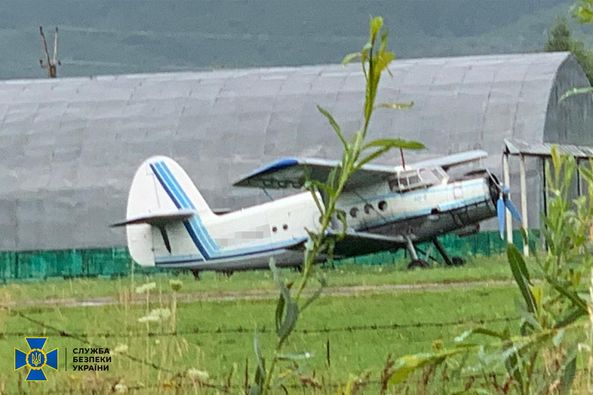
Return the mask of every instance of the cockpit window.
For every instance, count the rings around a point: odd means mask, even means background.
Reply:
[[[421,170],[421,175],[424,181],[433,184],[431,185],[437,184],[441,184],[448,176],[446,172],[440,167],[436,167],[431,169],[425,169]]]
[[[426,168],[422,169],[418,169],[403,171],[401,171],[388,180],[389,189],[393,192],[400,192],[408,190],[440,184],[446,175],[440,168]]]

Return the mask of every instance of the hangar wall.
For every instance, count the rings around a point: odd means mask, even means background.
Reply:
[[[302,67],[70,78],[54,80],[0,80],[0,251],[57,250],[118,247],[126,245],[124,231],[107,227],[125,216],[127,189],[137,166],[149,155],[166,154],[181,162],[212,207],[237,208],[267,200],[262,191],[231,188],[232,182],[263,163],[287,155],[335,158],[339,153],[339,144],[315,106],[319,104],[330,110],[347,131],[358,129],[364,85],[359,66],[326,65]],[[379,101],[414,101],[414,107],[407,111],[378,111],[372,126],[373,137],[396,136],[424,141],[427,151],[408,154],[408,161],[479,148],[487,150],[491,155],[484,164],[499,173],[503,137],[510,137],[528,141],[564,142],[593,145],[593,134],[588,130],[593,112],[591,96],[572,97],[569,106],[556,100],[566,87],[587,85],[585,75],[569,53],[532,54],[400,60],[392,66],[393,78],[382,79]],[[539,165],[529,167],[529,193],[540,196]],[[536,228],[542,202],[534,202],[529,209],[530,223]],[[398,164],[398,154],[383,158],[384,163]],[[518,176],[514,177],[513,188],[518,191]]]

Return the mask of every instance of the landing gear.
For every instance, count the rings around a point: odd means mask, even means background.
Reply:
[[[195,269],[193,270],[191,270],[191,272],[193,275],[195,280],[200,280],[200,271]]]
[[[426,268],[430,267],[429,263],[424,260],[420,259],[419,258],[417,254],[416,249],[410,237],[408,236],[406,237],[406,241],[407,249],[409,254],[412,259],[410,263],[407,265],[408,269],[422,268]]]
[[[458,256],[454,256],[453,258],[452,256],[453,265],[456,266],[463,266],[465,264],[465,260],[462,258]]]
[[[421,268],[427,268],[431,265],[425,260],[418,258],[417,250],[424,253],[414,245],[410,237],[406,236],[405,238],[406,242],[406,248],[411,258],[411,260],[407,267],[408,269]],[[434,245],[444,261],[445,265],[450,266],[461,266],[465,264],[465,262],[463,258],[457,256],[451,257],[448,255],[444,247],[440,241],[435,237],[432,241]],[[438,263],[438,260],[428,254],[423,254],[437,263]]]
[[[430,265],[427,261],[420,259],[415,259],[410,262],[407,267],[409,269],[413,269],[420,268],[422,269],[431,267],[430,266]]]
[[[461,266],[465,264],[465,262],[462,258],[457,256],[451,257],[450,258],[442,244],[438,239],[439,238],[434,238],[433,243],[436,248],[447,266]]]

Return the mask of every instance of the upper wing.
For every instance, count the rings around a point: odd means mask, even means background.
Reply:
[[[273,189],[280,189],[291,188],[300,189],[307,178],[325,182],[331,170],[341,162],[323,159],[290,157],[277,160],[260,168],[233,184],[234,186]],[[400,166],[376,165],[366,164],[352,176],[346,185],[345,190],[346,191],[385,181],[402,169]],[[441,167],[446,171],[449,168],[479,160],[488,156],[487,152],[482,150],[474,150],[414,163],[406,166],[406,170]]]
[[[440,167],[447,171],[449,168],[465,164],[485,158],[489,155],[485,150],[473,150],[436,158],[414,163],[410,165],[410,168],[416,169]]]
[[[339,161],[333,161],[321,159],[307,158],[283,158],[262,167],[233,184],[234,186],[264,188],[268,189],[301,188],[307,178],[320,181],[326,181],[329,174],[333,168],[339,165]],[[349,190],[384,181],[395,173],[397,167],[376,165],[365,165],[351,177],[344,190]]]

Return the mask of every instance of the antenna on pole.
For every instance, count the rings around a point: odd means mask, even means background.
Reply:
[[[49,52],[47,42],[42,26],[39,26],[39,30],[41,38],[42,50],[43,51],[42,56],[45,56],[45,63],[43,58],[39,60],[41,68],[47,69],[49,78],[57,78],[57,66],[62,65],[58,57],[58,27],[55,28],[54,39],[53,53],[51,58]]]

